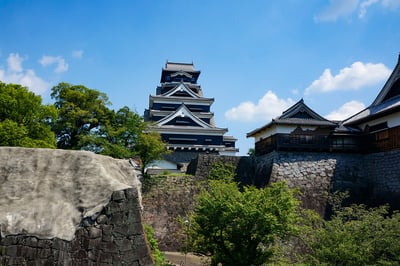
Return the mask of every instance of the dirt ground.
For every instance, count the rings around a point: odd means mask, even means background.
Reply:
[[[186,265],[185,264],[185,255],[184,253],[176,252],[164,252],[166,258],[171,264],[179,266],[199,266],[207,265],[205,257],[197,256],[193,254],[190,253],[186,254]]]

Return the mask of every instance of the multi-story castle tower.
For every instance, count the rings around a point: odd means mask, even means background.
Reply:
[[[179,63],[167,62],[165,66],[162,70],[160,84],[156,90],[156,95],[150,95],[149,102],[149,109],[145,110],[145,121],[154,121],[155,125],[152,130],[159,132],[164,140],[167,144],[168,149],[173,151],[172,155],[167,156],[176,163],[184,163],[197,156],[198,153],[210,153],[224,155],[234,155],[239,150],[235,148],[236,139],[231,136],[224,136],[228,129],[215,127],[214,116],[210,108],[215,99],[203,97],[201,86],[196,82],[201,72],[194,69],[193,63]]]

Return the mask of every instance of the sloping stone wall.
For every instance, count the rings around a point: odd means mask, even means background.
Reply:
[[[373,206],[388,203],[395,209],[400,209],[400,151],[395,151],[370,154],[362,154],[306,152],[291,152],[275,151],[268,154],[254,158],[246,157],[214,156],[200,156],[187,167],[191,174],[205,179],[213,162],[218,161],[232,164],[237,166],[237,173],[239,180],[245,184],[253,184],[261,188],[269,183],[283,180],[291,187],[300,188],[303,206],[317,211],[322,215],[326,214],[327,200],[329,193],[336,191],[349,191],[350,195],[349,202],[364,203]]]
[[[370,198],[371,204],[378,205],[378,204],[389,203],[395,209],[400,210],[400,150],[394,151],[369,154],[364,156],[364,175],[369,181]]]
[[[260,174],[256,174],[256,158],[246,156],[242,157],[238,156],[225,156],[205,154],[199,154],[196,158],[191,161],[187,169],[187,173],[194,176],[200,180],[205,180],[213,164],[217,162],[222,162],[226,164],[230,164],[236,167],[236,174],[240,180],[237,180],[245,184],[260,184],[265,183],[265,180],[259,180]]]
[[[159,178],[147,191],[143,193],[143,207],[144,205],[143,219],[145,223],[151,225],[155,231],[155,237],[158,241],[160,250],[167,251],[174,251],[181,250],[184,246],[185,236],[181,232],[181,225],[178,219],[183,219],[184,220],[193,209],[194,205],[194,199],[200,189],[195,179],[191,176],[166,176],[168,177]]]
[[[0,238],[0,265],[104,265],[154,265],[145,238],[141,222],[141,208],[139,202],[138,193],[136,189],[131,188],[114,192],[109,203],[97,214],[83,219],[75,233],[75,238],[71,241],[64,240],[59,238],[43,239],[28,234],[8,235]],[[51,223],[51,217],[42,217],[45,219],[50,219]]]
[[[303,152],[280,152],[275,154],[271,173],[270,182],[285,181],[289,187],[300,188],[303,207],[314,209],[323,216],[326,211],[328,196],[330,192],[340,190],[348,190],[353,198],[360,198],[363,192],[359,190],[363,185],[361,161],[360,155],[350,154],[320,153]]]

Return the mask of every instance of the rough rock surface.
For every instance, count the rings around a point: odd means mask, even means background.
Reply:
[[[153,265],[141,223],[141,206],[140,185],[134,169],[128,160],[118,160],[88,152],[59,150],[0,147],[0,224],[1,228],[0,245],[0,265],[122,265]]]
[[[93,215],[109,202],[112,192],[132,187],[138,187],[139,183],[132,167],[127,160],[116,160],[109,157],[96,155],[90,152],[43,149],[31,149],[11,147],[0,147],[0,221],[2,234],[14,234],[26,232],[44,238],[56,237],[70,241],[74,237],[75,229],[83,217]]]

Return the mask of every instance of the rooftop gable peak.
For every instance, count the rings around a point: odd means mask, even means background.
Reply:
[[[200,98],[200,96],[195,93],[187,86],[182,82],[181,83],[171,90],[170,90],[161,96],[166,96],[168,97],[173,96],[178,92],[185,92],[190,96],[193,98]]]
[[[375,106],[380,105],[380,104],[400,95],[400,55],[399,53],[398,61],[393,71],[386,82],[376,98],[371,105],[372,107]]]
[[[157,122],[158,125],[161,126],[165,125],[172,120],[177,117],[188,117],[201,127],[204,128],[214,128],[209,124],[205,122],[195,115],[183,104],[176,110],[176,111],[165,117]]]
[[[328,121],[328,120],[319,115],[305,104],[303,99],[301,99],[301,100],[283,112],[281,116],[278,117],[274,120],[281,120],[293,118],[306,119],[310,119],[322,121]]]

